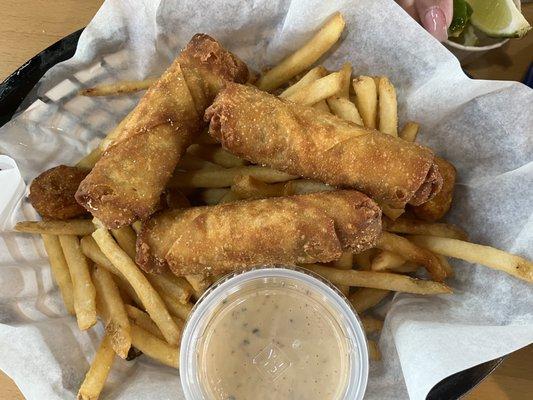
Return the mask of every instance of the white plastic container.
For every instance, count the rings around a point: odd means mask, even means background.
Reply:
[[[482,45],[478,46],[467,46],[447,39],[444,44],[456,57],[460,62],[462,66],[466,66],[470,63],[473,62],[485,54],[489,51],[499,48],[506,44],[510,40],[507,38],[490,38],[484,35],[480,32],[478,32],[481,37]],[[520,0],[513,0],[519,10],[521,10],[521,4]]]
[[[482,46],[467,46],[454,42],[450,40],[446,40],[444,44],[456,57],[458,59],[462,66],[466,66],[470,63],[475,61],[489,51],[496,49],[501,47],[509,41],[509,39],[500,38],[502,39],[495,39],[495,43],[490,44]]]
[[[196,304],[184,329],[181,345],[180,364],[181,383],[187,400],[220,400],[301,398],[326,400],[341,399],[359,400],[363,398],[368,378],[368,353],[365,334],[359,319],[348,301],[336,288],[309,271],[282,267],[264,267],[245,272],[228,275],[212,286]]]

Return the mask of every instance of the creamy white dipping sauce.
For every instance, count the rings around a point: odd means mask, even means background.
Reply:
[[[338,317],[327,301],[319,295],[289,282],[279,281],[274,287],[260,288],[249,288],[244,292],[234,293],[220,302],[197,345],[197,354],[199,379],[210,399],[225,400],[263,400],[272,399],[317,400],[340,399],[345,392],[350,369],[349,344],[345,333],[337,321]]]

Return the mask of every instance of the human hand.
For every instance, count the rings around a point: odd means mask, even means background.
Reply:
[[[447,30],[452,21],[453,13],[453,0],[396,0],[399,5],[403,8],[433,36],[441,42],[446,40],[448,36]]]

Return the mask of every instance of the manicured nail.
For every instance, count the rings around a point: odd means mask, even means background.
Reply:
[[[447,23],[445,15],[443,11],[440,7],[430,7],[425,13],[421,20],[422,24],[426,30],[438,40],[442,42],[447,39]]]

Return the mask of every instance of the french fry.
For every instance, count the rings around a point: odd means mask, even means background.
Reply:
[[[248,175],[236,177],[230,190],[243,199],[260,199],[264,198],[285,196],[293,194],[291,181],[285,183],[269,184],[254,178]]]
[[[90,368],[85,377],[83,382],[80,387],[77,397],[78,400],[97,400],[103,388],[108,375],[111,369],[115,356],[110,337],[106,334],[103,338],[92,362]]]
[[[393,269],[388,270],[388,272],[392,272],[396,273],[407,274],[416,272],[420,267],[420,266],[410,262],[405,262],[403,265],[396,267]],[[454,271],[450,271],[450,275],[447,276],[452,276]]]
[[[98,228],[92,235],[102,252],[131,285],[141,301],[143,306],[162,332],[167,342],[174,345],[178,344],[180,333],[178,328],[172,319],[163,301],[159,295],[150,284],[146,277],[139,269],[133,261],[120,247],[114,240],[110,233],[105,228]]]
[[[340,258],[333,263],[334,267],[343,270],[348,270],[352,269],[353,261],[353,254],[350,252],[343,252]],[[349,294],[350,288],[348,285],[337,285],[338,288],[343,294],[347,296]]]
[[[212,284],[212,280],[210,276],[199,274],[193,275],[186,275],[185,278],[193,288],[195,298],[198,299],[208,288]]]
[[[286,58],[279,64],[270,70],[259,79],[256,86],[262,90],[270,91],[279,87],[300,73],[306,70],[320,58],[324,54],[338,41],[345,26],[345,21],[341,14],[337,12],[329,19],[311,39],[300,48]]]
[[[379,347],[377,342],[373,340],[368,340],[367,342],[368,346],[369,358],[373,361],[380,361],[382,357]]]
[[[358,288],[357,290],[349,295],[348,299],[358,314],[360,314],[377,305],[391,293],[389,290],[376,289],[370,288]]]
[[[279,96],[283,98],[291,95],[295,93],[304,87],[312,83],[318,79],[324,77],[328,73],[326,69],[322,66],[317,66],[306,73],[302,78],[292,85],[283,91]]]
[[[230,190],[226,188],[209,188],[203,190],[198,194],[198,198],[203,202],[208,205],[214,205],[219,203],[220,199],[226,195]]]
[[[52,273],[54,279],[57,284],[66,309],[69,314],[75,315],[73,286],[68,267],[68,265],[64,256],[59,239],[56,235],[42,234],[42,237],[46,253],[48,255]]]
[[[454,239],[432,236],[413,235],[408,237],[412,242],[422,247],[441,255],[460,259],[471,263],[483,265],[487,267],[505,272],[511,275],[528,282],[533,282],[533,262],[519,256],[491,247]]]
[[[170,273],[154,274],[147,273],[146,276],[148,280],[157,291],[174,300],[183,304],[187,304],[192,294],[192,289],[188,283],[183,278],[179,278],[174,276],[172,277]]]
[[[81,249],[84,255],[91,260],[96,264],[105,267],[109,271],[118,276],[123,278],[122,274],[109,260],[100,249],[98,245],[92,237],[93,236],[83,236],[80,241]]]
[[[368,334],[370,334],[378,332],[382,330],[383,326],[383,321],[378,319],[371,316],[365,316],[367,315],[360,317],[365,331]]]
[[[215,169],[181,172],[174,174],[169,183],[169,187],[179,187],[220,188],[228,187],[232,185],[233,181],[237,176],[248,175],[267,183],[282,182],[294,179],[294,177],[286,173],[274,170],[266,167],[256,166],[245,166],[222,169]]]
[[[136,234],[140,234],[139,233],[142,227],[142,222],[140,221],[136,221],[131,224],[132,229],[134,230]]]
[[[95,229],[95,228],[91,220],[79,219],[73,219],[69,220],[63,221],[58,220],[48,221],[23,221],[16,224],[14,230],[25,233],[58,235],[72,235],[83,236],[91,234]]]
[[[297,194],[305,194],[318,192],[335,190],[336,188],[317,181],[306,179],[296,179],[285,182],[269,184],[250,176],[238,176],[234,179],[234,183],[231,190],[233,191],[243,198],[262,198],[287,196]]]
[[[404,126],[400,132],[399,137],[407,141],[411,142],[415,142],[419,129],[419,124],[415,122],[409,121]]]
[[[376,129],[377,109],[377,90],[375,82],[373,78],[368,76],[359,76],[352,81],[356,96],[356,106],[361,116],[365,127]]]
[[[446,257],[442,255],[438,254],[436,254],[436,255],[440,262],[443,266],[446,271],[447,277],[451,277],[454,275],[454,271],[452,267],[449,263]]]
[[[165,293],[161,293],[161,297],[171,316],[177,317],[183,320],[187,320],[188,316],[189,316],[192,309],[192,304],[188,303],[184,304],[166,295]]]
[[[420,266],[411,262],[407,262],[405,258],[397,254],[384,250],[378,253],[372,260],[370,270],[375,271],[384,271],[398,273],[409,273],[417,271]],[[453,276],[453,270],[445,258],[436,254],[435,255],[439,260],[446,272],[447,277]]]
[[[59,239],[68,267],[73,287],[74,299],[74,307],[78,325],[81,330],[87,330],[96,323],[96,291],[91,278],[89,265],[81,250],[79,241],[77,237],[72,235],[60,235]]]
[[[134,306],[130,305],[126,305],[126,310],[131,321],[131,322],[135,324],[163,340],[165,340],[160,330],[147,313]],[[182,318],[172,315],[171,315],[178,328],[182,333],[185,322]]]
[[[157,326],[153,321],[148,314],[134,306],[127,304],[124,306],[128,316],[132,323],[136,325],[162,340],[165,340],[161,332]]]
[[[354,259],[354,263],[356,267],[355,269],[366,270],[370,270],[371,264],[371,262],[379,250],[374,248],[372,248],[359,253],[353,255]]]
[[[369,271],[345,270],[341,270],[316,264],[306,264],[301,266],[306,268],[320,275],[335,284],[347,285],[358,287],[365,287],[417,294],[422,294],[426,295],[435,294],[448,294],[452,292],[450,288],[444,284],[439,282],[416,279],[408,276],[390,273]]]
[[[335,190],[336,188],[332,186],[324,184],[320,182],[312,180],[306,179],[297,179],[297,180],[290,181],[291,192],[292,190],[294,194],[305,194],[318,192]]]
[[[149,280],[158,290],[163,301],[168,307],[169,313],[177,316],[186,319],[192,307],[187,301],[191,296],[194,290],[191,285],[184,281],[183,278],[177,277],[169,273],[157,275],[153,274],[146,274]],[[127,293],[139,305],[143,304],[139,297],[129,282],[124,278],[122,274],[107,258],[101,251],[97,244],[92,237],[84,237],[81,242],[86,242],[85,251],[89,258],[103,261],[103,265],[111,272],[117,275],[117,285]],[[111,268],[108,268],[110,264]]]
[[[182,332],[185,325],[185,319],[178,316],[172,315],[171,314],[172,318],[180,330]],[[192,308],[192,304],[188,303],[187,307],[189,310],[189,315]]]
[[[247,161],[236,156],[225,150],[221,147],[217,145],[204,145],[192,144],[187,150],[187,154],[194,156],[212,163],[216,166],[221,166],[227,168],[242,166],[249,164]]]
[[[395,270],[405,264],[406,260],[405,258],[395,253],[385,250],[381,251],[373,258],[370,269],[374,271],[386,271]]]
[[[219,204],[229,203],[241,200],[241,198],[237,193],[233,192],[231,190],[225,194],[219,201]]]
[[[144,80],[136,81],[123,81],[107,84],[103,84],[96,86],[80,90],[80,95],[85,96],[108,96],[123,95],[147,89],[160,78],[156,77],[154,78],[149,78]]]
[[[385,229],[390,232],[406,234],[424,235],[444,237],[462,240],[467,240],[467,233],[455,225],[444,223],[433,223],[404,217],[400,217],[394,221],[384,221]]]
[[[117,229],[111,229],[112,234],[116,241],[119,245],[126,253],[130,258],[135,259],[136,251],[136,234],[134,230],[129,226],[124,226]]]
[[[328,98],[339,92],[342,88],[342,76],[338,71],[325,76],[302,88],[290,95],[286,97],[288,100],[305,105],[312,105]]]
[[[441,282],[446,278],[446,268],[441,264],[439,259],[431,252],[414,244],[405,238],[388,232],[382,232],[381,237],[376,245],[377,248],[395,253],[416,264],[424,266],[428,271],[434,280]]]
[[[333,114],[343,119],[354,123],[363,126],[363,121],[355,104],[351,102],[348,98],[334,96],[327,99],[327,103]]]
[[[401,208],[394,208],[387,204],[379,202],[377,202],[381,209],[382,209],[382,213],[389,218],[389,219],[394,220],[398,218],[403,214],[405,213],[405,209]]]
[[[128,316],[132,323],[136,324],[143,329],[149,332],[160,339],[165,340],[161,332],[157,326],[147,313],[136,307],[132,305],[126,304],[125,306]],[[182,333],[185,322],[182,318],[172,315],[172,318]]]
[[[92,276],[98,299],[98,307],[102,308],[102,312],[106,332],[111,339],[113,349],[117,355],[124,359],[127,357],[131,344],[130,326],[129,321],[119,290],[110,273],[103,267],[95,266]]]
[[[131,325],[132,341],[134,346],[148,356],[160,362],[165,365],[175,368],[179,368],[179,348],[175,345],[171,345],[138,326],[134,324]]]
[[[140,299],[128,281],[121,277],[115,276],[115,281],[120,290],[121,296],[124,300],[126,302],[134,304],[142,308],[142,303]]]
[[[217,283],[220,279],[224,278],[227,274],[228,273],[222,273],[220,274],[216,274],[212,276],[213,284]]]
[[[210,161],[203,159],[191,154],[186,153],[182,157],[179,162],[176,168],[178,170],[185,170],[189,171],[203,169],[210,169],[208,168],[214,169],[221,168],[220,166]]]
[[[312,107],[321,111],[330,113],[331,112],[326,100],[321,100],[313,105]]]
[[[398,123],[397,110],[397,104],[396,91],[394,87],[387,77],[380,77],[378,89],[379,106],[379,130],[384,133],[394,136],[397,136],[397,127]]]
[[[96,163],[101,157],[103,152],[99,147],[96,147],[79,161],[76,164],[76,166],[81,168],[88,169],[92,169]]]
[[[338,96],[343,97],[341,98],[349,99],[351,81],[352,67],[351,63],[347,62],[343,64],[343,65],[339,72],[341,76],[341,89],[338,93]]]
[[[118,286],[125,303],[127,298],[138,305],[142,305],[142,303],[131,285],[123,276],[121,272],[117,270],[114,266],[101,251],[97,244],[91,236],[85,236],[80,240],[82,251],[85,256],[93,261],[97,265],[105,268],[114,275],[116,285]]]

